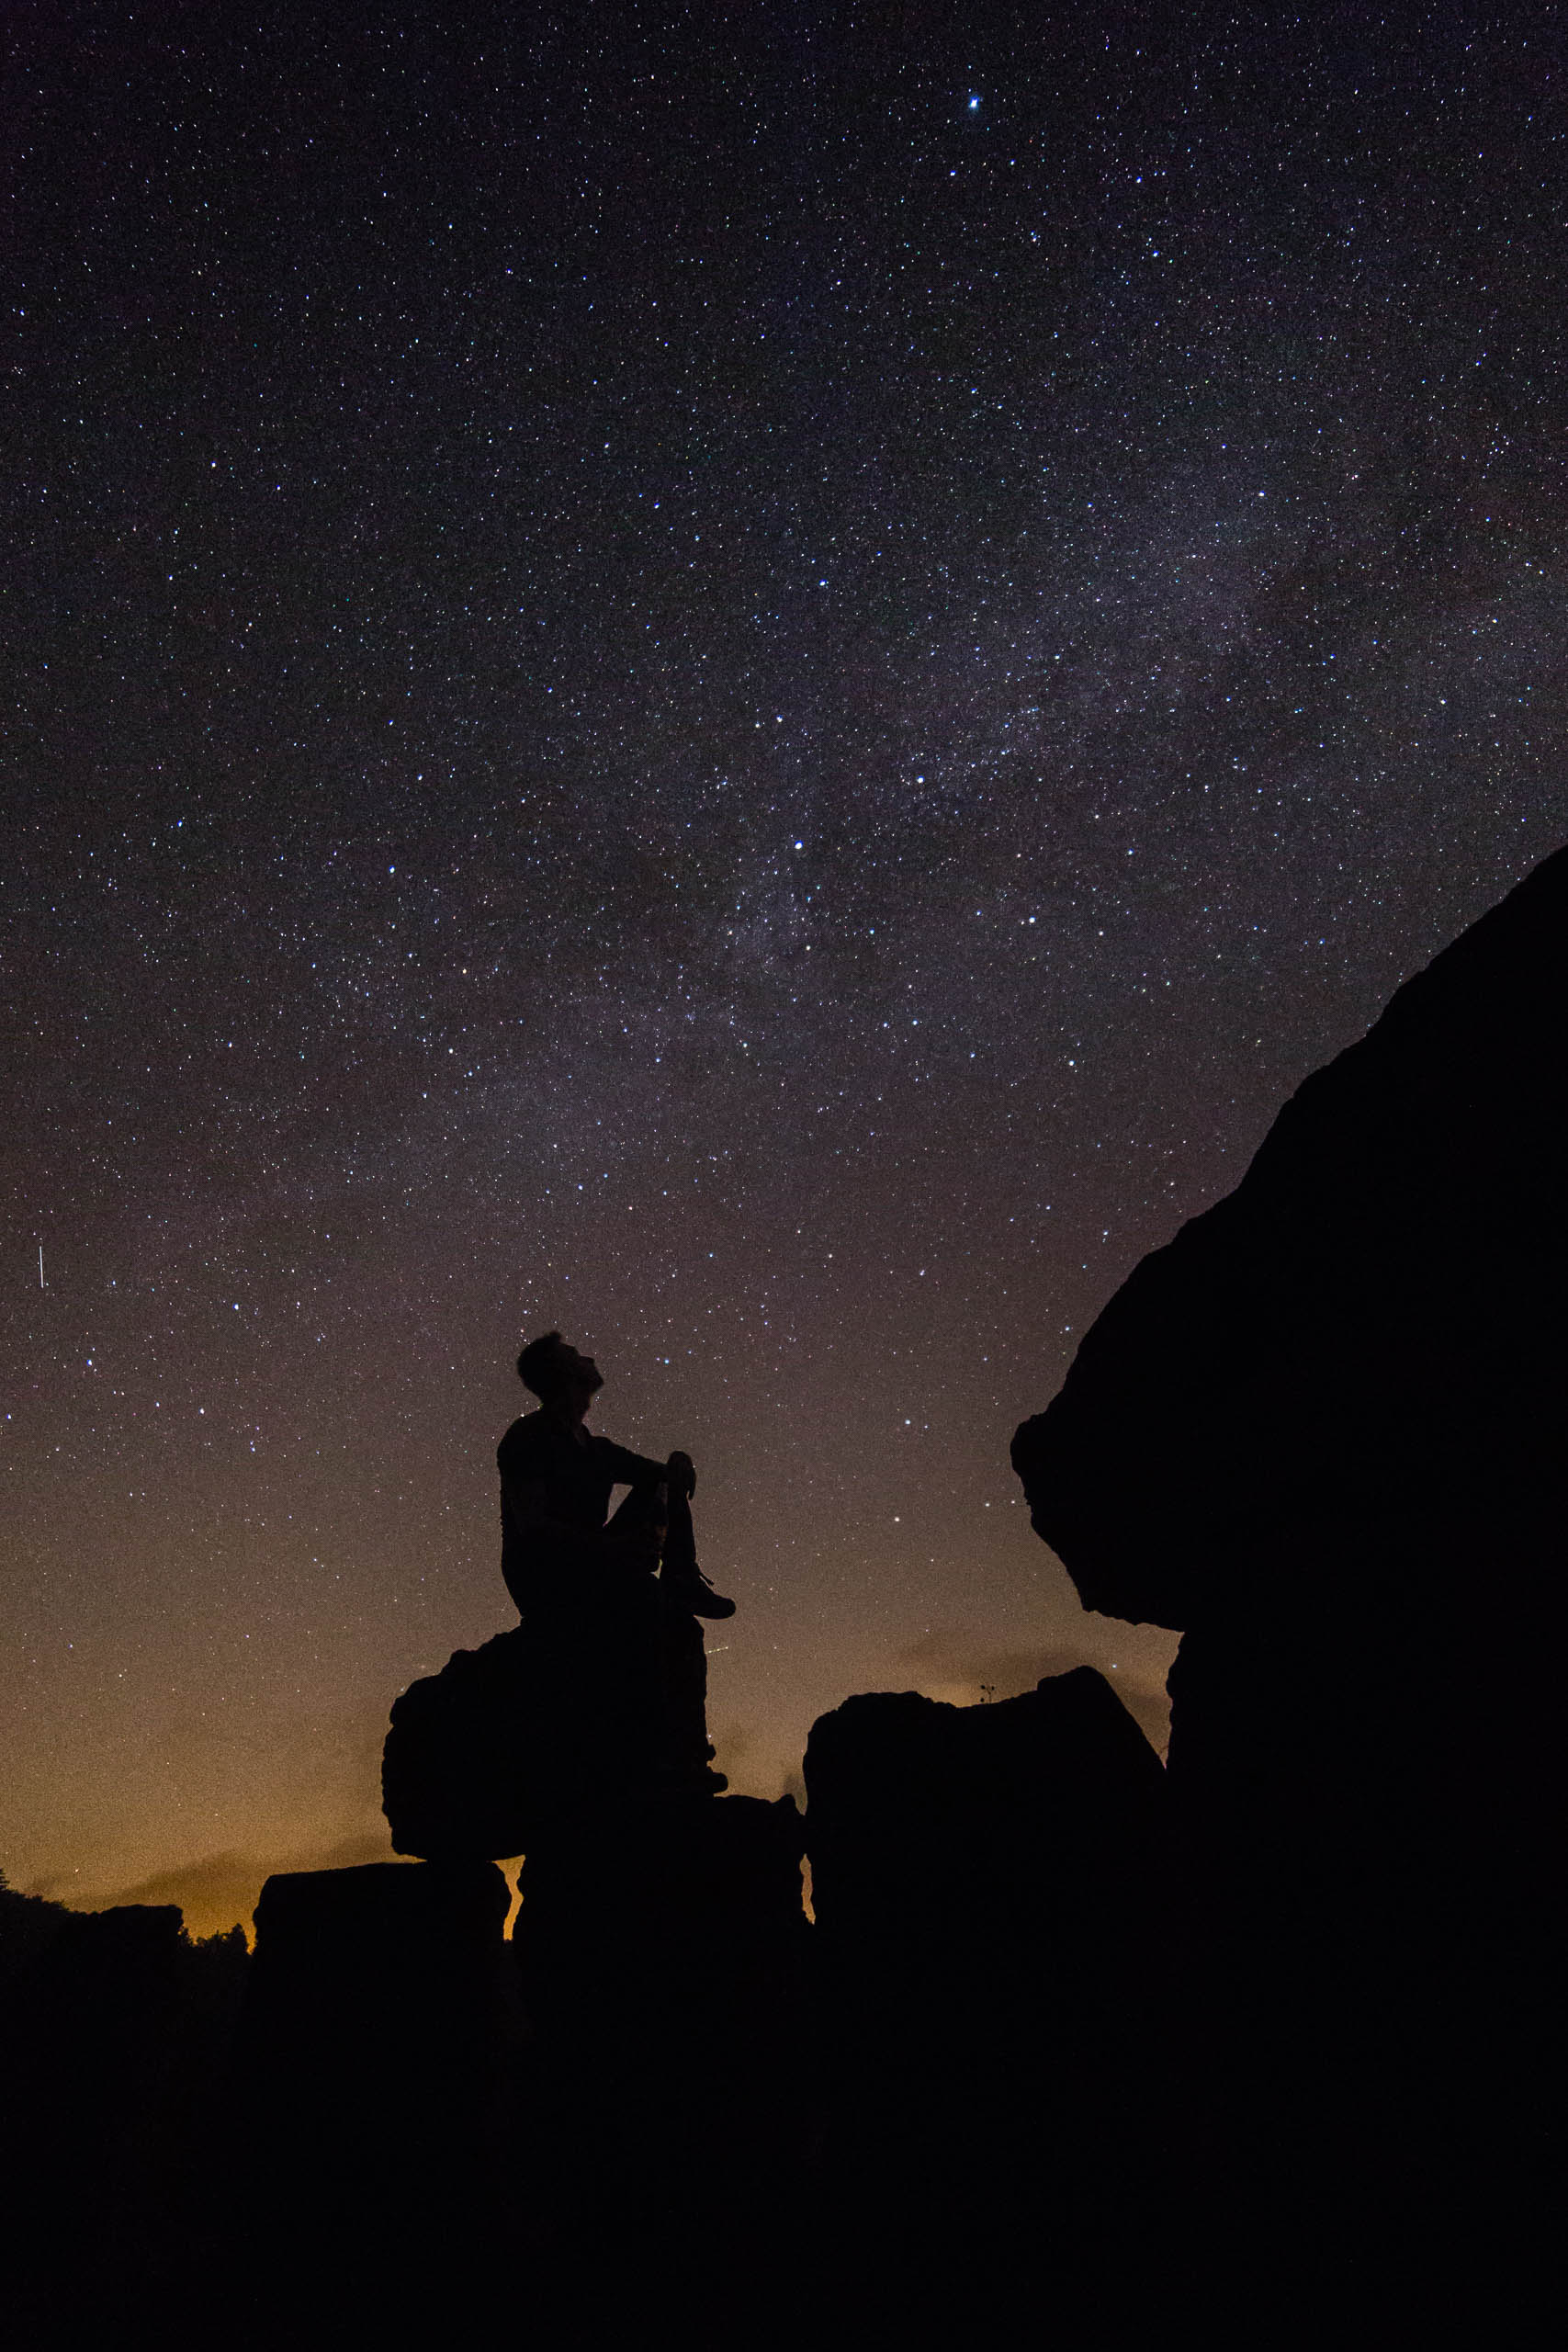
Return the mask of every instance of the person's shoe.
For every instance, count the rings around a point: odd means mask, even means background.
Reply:
[[[712,1620],[724,1620],[735,1615],[736,1606],[734,1600],[717,1593],[699,1569],[694,1569],[679,1578],[662,1580],[672,1600],[697,1616]]]

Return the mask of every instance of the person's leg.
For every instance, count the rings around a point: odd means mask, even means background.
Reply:
[[[684,1587],[694,1582],[698,1574],[691,1506],[688,1498],[671,1487],[669,1490],[668,1521],[662,1556],[661,1581],[666,1587],[678,1586]]]
[[[689,1503],[660,1482],[631,1489],[609,1522],[621,1529],[649,1525],[662,1530],[662,1566],[659,1579],[633,1573],[607,1579],[601,1597],[599,1642],[619,1736],[607,1743],[628,1786],[644,1782],[649,1773],[665,1788],[716,1792],[726,1784],[712,1770],[705,1716],[705,1650],[697,1615],[730,1615],[734,1605],[711,1592],[697,1566]]]
[[[735,1602],[716,1592],[698,1568],[691,1509],[689,1499],[672,1487],[669,1489],[669,1518],[664,1544],[660,1583],[669,1599],[695,1616],[721,1621],[734,1614]]]
[[[662,1482],[632,1487],[606,1521],[606,1532],[652,1524],[662,1529],[667,1517],[668,1488]]]

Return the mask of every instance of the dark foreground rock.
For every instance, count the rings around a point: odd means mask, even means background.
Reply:
[[[249,2132],[286,2154],[289,2170],[349,2180],[367,2165],[378,2169],[391,2146],[434,2129],[446,2147],[480,2156],[504,2127],[508,2061],[518,2042],[520,2020],[503,1929],[511,1896],[500,1870],[480,1864],[388,1864],[269,1877],[255,1909],[256,1942],[235,2061],[235,2090]]]
[[[1092,1608],[1186,1629],[1171,1682],[1172,1969],[1178,1997],[1179,2174],[1213,2216],[1210,2271],[1248,2280],[1259,2267],[1397,2307],[1485,2276],[1497,2296],[1540,2263],[1543,2211],[1562,2185],[1565,2074],[1560,1990],[1568,1952],[1561,1855],[1568,1813],[1561,1725],[1568,1419],[1568,853],[1551,860],[1397,995],[1368,1037],[1307,1082],[1279,1118],[1237,1191],[1139,1266],[1087,1336],[1059,1398],[1013,1444],[1033,1517]]]
[[[1280,1583],[1260,1550],[1288,1526],[1329,1528],[1416,1514],[1472,1519],[1479,1534],[1524,1510],[1554,1512],[1563,1495],[1568,1366],[1568,851],[1549,861],[1397,993],[1369,1035],[1306,1081],[1280,1114],[1237,1190],[1142,1262],[1088,1332],[1058,1398],[1016,1433],[1012,1453],[1040,1533],[1060,1554],[1088,1608],[1182,1629]],[[1557,1554],[1551,1545],[1497,1561],[1492,1573],[1513,1607],[1557,1606]],[[1420,1577],[1389,1600],[1420,1609],[1429,1588]]]
[[[553,1690],[539,1673],[536,1652],[520,1627],[495,1637],[474,1651],[457,1650],[440,1673],[416,1680],[394,1702],[382,1760],[382,1799],[395,1852],[429,1860],[478,1861],[501,1860],[524,1851],[532,1839],[541,1767],[555,1750],[558,1774],[570,1753]]]
[[[382,1799],[395,1852],[445,1862],[505,1859],[557,1838],[557,1825],[614,1815],[658,1792],[711,1793],[716,1784],[705,1724],[706,1661],[702,1624],[687,1611],[663,1606],[658,1586],[649,1577],[616,1604],[591,1592],[570,1623],[514,1628],[471,1651],[457,1650],[440,1672],[415,1681],[395,1701],[382,1754]],[[579,1668],[583,1655],[594,1660],[591,1679]]]
[[[257,2341],[273,2342],[302,2299],[317,2323],[393,2331],[396,2340],[526,2324],[548,2332],[643,2325],[653,2304],[738,2296],[750,2311],[787,2199],[797,2192],[812,2107],[800,1820],[792,1803],[713,1798],[604,1809],[582,1803],[529,1850],[514,1940],[502,1939],[508,1896],[502,1873],[487,1862],[391,1864],[269,1879],[258,1905],[256,1951],[227,2115],[248,2154],[243,2210],[230,2222],[227,2267],[254,2286],[248,2321]],[[719,2155],[739,2179],[716,2220],[702,2210]]]
[[[551,2157],[550,2205],[566,2239],[598,2230],[605,2197],[662,2241],[678,2226],[678,2196],[649,2199],[647,2184],[703,2181],[718,2149],[745,2179],[754,2215],[771,2215],[771,2199],[794,2194],[815,2098],[807,2007],[810,1930],[802,1902],[803,1826],[794,1804],[724,1795],[580,1816],[538,1843],[524,1865],[515,1942],[526,2008],[538,2031],[531,2085],[534,2134]],[[728,2265],[736,2245],[753,2245],[752,2224],[742,2209],[690,2241],[688,2252],[710,2267]]]
[[[322,2335],[347,2324],[386,2327],[394,2308],[424,2325],[469,2324],[482,2265],[503,2249],[522,2027],[503,1929],[510,1894],[501,1872],[490,1864],[387,1864],[269,1878],[256,1908],[256,1948],[224,2110],[240,2154],[240,2172],[207,2221],[219,2264],[245,2285],[247,2340],[275,2341],[302,2305]]]
[[[91,1914],[13,1892],[0,1881],[0,2210],[6,2217],[5,2311],[15,2341],[39,2345],[113,2334],[120,2312],[152,2308],[191,2269],[187,2216],[192,2179],[205,2148],[249,1963],[243,1933],[191,1941],[176,1906],[120,1905]]]
[[[1071,2303],[1097,2269],[1147,2252],[1160,2165],[1158,1885],[1165,1817],[1165,1772],[1145,1738],[1102,1677],[1085,1667],[1004,1702],[959,1710],[910,1693],[854,1697],[814,1725],[805,1760],[829,2127],[821,2162],[837,2268],[853,2270],[857,2240],[878,2278],[898,2279],[900,2295],[1010,2308],[1043,2272]]]

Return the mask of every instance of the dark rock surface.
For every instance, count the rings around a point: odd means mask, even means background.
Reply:
[[[569,2106],[581,2081],[613,2079],[619,2110],[612,2129],[632,2170],[687,2158],[718,2140],[766,2141],[769,2150],[786,2147],[803,2060],[809,1928],[802,1902],[803,1826],[793,1801],[719,1795],[580,1815],[535,1846],[520,1875],[522,1901],[514,1939],[528,2015],[537,2022]],[[605,2163],[603,2143],[591,2161]]]
[[[457,1650],[439,1673],[416,1681],[395,1701],[382,1757],[383,1804],[396,1852],[443,1862],[506,1859],[549,1838],[558,1821],[571,1823],[685,1786],[711,1793],[705,1716],[706,1662],[702,1625],[690,1612],[666,1607],[650,1577],[620,1606],[589,1593],[571,1624],[530,1624],[496,1636],[475,1651]],[[581,1671],[584,1654],[594,1660],[591,1678]]]
[[[122,1905],[85,1914],[0,1884],[0,2210],[6,2216],[5,2312],[16,2342],[51,2343],[63,2288],[76,2342],[113,2328],[115,2312],[153,2305],[189,2267],[189,2188],[228,2052],[249,1965],[243,1933],[191,1941],[175,1906]]]
[[[1236,1191],[1141,1263],[1087,1334],[1058,1398],[1017,1432],[1012,1453],[1040,1533],[1060,1555],[1089,1608],[1179,1629],[1209,1617],[1256,1574],[1254,1548],[1290,1524],[1328,1526],[1417,1510],[1479,1521],[1561,1499],[1568,1401],[1568,850],[1549,861],[1398,992],[1368,1036],[1305,1082],[1282,1111]],[[1506,1570],[1517,1599],[1538,1589],[1545,1561],[1528,1549]]]
[[[1028,2039],[1042,2031],[1042,1970],[1092,1979],[1122,1948],[1131,1916],[1144,1902],[1163,1823],[1164,1771],[1153,1748],[1102,1676],[1087,1667],[1042,1681],[1034,1691],[998,1703],[960,1709],[911,1693],[855,1696],[813,1724],[805,1762],[814,1902],[820,1936],[846,1988],[863,1981],[865,2006],[887,2018],[899,2005],[943,2015],[969,2006],[965,1991],[983,1966],[991,2002],[1015,2012]],[[954,2030],[972,2040],[974,2024],[967,2017]]]
[[[1089,1331],[1056,1402],[1018,1431],[1013,1449],[1038,1532],[1056,1548],[1089,1607],[1186,1629],[1172,1677],[1170,1951],[1178,2171],[1218,2222],[1210,2264],[1249,2293],[1266,2271],[1398,2301],[1484,2267],[1494,2296],[1540,2266],[1545,2199],[1561,2192],[1567,2075],[1559,1993],[1568,1958],[1561,1856],[1568,1810],[1560,1728],[1568,1469],[1568,852],[1552,858],[1397,995],[1366,1039],[1306,1082],[1280,1115],[1237,1191],[1140,1265]]]
[[[389,1863],[272,1876],[265,1883],[255,1912],[256,1940],[235,2066],[254,2132],[283,2133],[313,2166],[362,2162],[386,2124],[389,2100],[402,2120],[441,2113],[459,2137],[482,2132],[503,2084],[504,2060],[517,2024],[502,1928],[511,1899],[502,1874],[489,1862],[447,1865]]]
[[[527,2172],[517,2196],[536,2320],[551,2341],[612,2341],[626,2328],[643,2335],[660,2309],[759,2341],[784,2340],[806,2277],[800,2222],[803,2169],[818,2103],[809,2002],[810,1928],[802,1902],[803,1825],[793,1803],[720,1795],[581,1811],[570,1823],[559,1818],[526,1856],[514,1941],[533,2037],[524,2093]]]
[[[1083,1667],[1010,1701],[961,1710],[910,1693],[854,1697],[813,1725],[805,1764],[829,2130],[822,2155],[825,2209],[841,2219],[837,2267],[853,2267],[860,2241],[874,2271],[942,2298],[984,2278],[992,2301],[1023,2283],[1022,2247],[1062,2293],[1149,2231],[1158,2165],[1157,1901],[1165,1817],[1165,1774],[1156,1755],[1102,1676]]]
[[[538,1808],[541,1759],[549,1758],[549,1724],[558,1713],[540,1678],[528,1638],[520,1628],[493,1638],[476,1651],[457,1651],[439,1674],[417,1679],[393,1703],[382,1763],[382,1802],[396,1853],[444,1860],[497,1860],[526,1850]]]
[[[471,2324],[480,2267],[504,2248],[524,2025],[503,1929],[510,1896],[501,1871],[478,1864],[384,1864],[269,1877],[255,1908],[256,1947],[223,2109],[239,2171],[207,2220],[217,2269],[244,2283],[247,2341],[278,2342],[303,2307],[324,2342],[333,2329],[368,2324],[378,2332]]]

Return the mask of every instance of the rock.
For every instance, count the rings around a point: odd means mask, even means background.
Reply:
[[[793,1801],[718,1795],[584,1814],[543,1839],[526,1857],[515,1938],[528,2012],[537,2032],[529,2090],[536,2143],[546,2156],[533,2201],[562,2245],[562,2275],[596,2271],[606,2208],[619,2211],[630,2278],[690,2271],[694,2291],[754,2293],[759,2268],[776,2255],[777,2215],[795,2196],[815,2109],[807,2011],[810,1930],[802,1902],[803,1826]],[[691,2185],[716,2175],[719,2195],[700,2222],[691,2212]]]
[[[998,2311],[1019,2285],[1022,2252],[1066,2293],[1064,2265],[1080,2283],[1145,2225],[1154,2191],[1156,1912],[1166,1786],[1159,1760],[1106,1679],[1083,1667],[1009,1702],[962,1709],[908,1693],[853,1697],[813,1725],[805,1764],[830,2120],[824,2207],[847,2217],[837,2264],[852,2270],[859,2240],[870,2276],[905,2275],[919,2297],[978,2291]]]
[[[737,2048],[761,2041],[785,2011],[795,2026],[807,1928],[802,1896],[803,1827],[794,1802],[726,1796],[689,1799],[610,1813],[586,1810],[529,1852],[523,1871],[516,1942],[530,2015],[586,2041],[655,2049],[700,2034],[710,2072],[723,2071]]]
[[[247,2342],[275,2344],[303,2329],[306,2342],[347,2340],[365,2331],[391,2343],[421,2341],[448,2328],[465,2342],[492,2324],[493,2265],[509,2253],[511,2174],[524,2027],[503,1929],[510,1896],[501,1871],[486,1862],[383,1864],[269,1877],[255,1908],[256,1939],[231,2075],[221,2107],[231,2152],[227,2180],[207,2220],[212,2267],[242,2294]]]
[[[410,2216],[490,2164],[509,2125],[510,2063],[521,2025],[502,1929],[511,1899],[501,1871],[485,1864],[382,1864],[269,1877],[255,1909],[256,1943],[239,2035],[232,2105],[265,2177],[289,2205],[311,2210],[321,2197],[374,2207],[385,2228],[388,2200],[409,2199]],[[434,2172],[421,2149],[444,2151]]]
[[[1033,1518],[1093,1609],[1186,1629],[1170,1684],[1171,1959],[1179,2066],[1175,2171],[1226,2217],[1212,2262],[1249,2291],[1265,2272],[1396,2299],[1411,2278],[1441,2278],[1460,2245],[1481,2249],[1493,2285],[1529,2275],[1531,2203],[1560,2170],[1567,2083],[1559,1989],[1568,1960],[1562,1854],[1568,1802],[1560,1732],[1568,1387],[1568,852],[1558,854],[1399,992],[1367,1037],[1306,1082],[1280,1114],[1238,1189],[1138,1267],[1087,1335],[1059,1397],[1013,1442]]]
[[[722,1795],[599,1814],[586,1809],[529,1853],[520,1881],[523,1902],[516,1939],[533,2011],[543,2016],[588,2000],[667,2018],[693,2004],[712,2016],[728,2004],[753,2002],[774,1970],[786,1978],[796,1969],[806,1928],[800,1868],[805,1832],[794,1802]]]
[[[1042,1681],[1032,1693],[994,1704],[960,1709],[911,1693],[855,1696],[813,1724],[807,1753],[807,1834],[818,1927],[842,1979],[866,1979],[864,2006],[888,2018],[897,2007],[930,2013],[921,2031],[973,2036],[974,1985],[983,1976],[988,2000],[1018,2013],[1002,2030],[1039,2037],[1051,1973],[1092,1981],[1118,1953],[1144,1904],[1163,1817],[1164,1773],[1153,1748],[1102,1676],[1087,1667]]]
[[[1493,1525],[1503,1514],[1560,1524],[1568,1382],[1568,850],[1549,861],[1398,992],[1369,1035],[1305,1082],[1280,1114],[1236,1191],[1140,1263],[1087,1334],[1058,1398],[1016,1433],[1012,1454],[1040,1533],[1059,1554],[1088,1608],[1180,1629],[1215,1613],[1220,1592],[1255,1576],[1258,1547],[1290,1525],[1324,1527],[1417,1510]],[[1540,1589],[1528,1545],[1508,1570],[1517,1598]]]
[[[215,1939],[193,1946],[175,1906],[127,1905],[85,1914],[0,1887],[0,2201],[7,2219],[6,2312],[16,2341],[50,2342],[46,2315],[65,2291],[73,2341],[114,2331],[116,2312],[160,2304],[173,2291],[176,2270],[189,2276],[189,2184],[195,2142],[209,2120],[211,2099],[225,2058],[246,1956]]]
[[[394,1852],[446,1861],[492,1861],[525,1851],[530,1840],[540,1777],[540,1750],[549,1748],[540,1720],[542,1700],[527,1636],[518,1628],[494,1638],[476,1651],[457,1651],[439,1674],[416,1680],[394,1702],[382,1757],[382,1799]]]
[[[693,1615],[665,1607],[649,1577],[639,1588],[610,1599],[585,1583],[581,1606],[570,1624],[530,1624],[496,1636],[476,1651],[457,1651],[438,1674],[414,1682],[394,1703],[383,1754],[383,1804],[396,1852],[445,1861],[500,1860],[534,1849],[558,1821],[578,1824],[595,1809],[609,1815],[640,1804],[658,1787],[712,1787],[705,1722],[705,1656],[702,1626]],[[595,1661],[591,1680],[581,1670],[583,1654]]]
[[[492,1864],[384,1864],[276,1875],[266,1880],[255,1910],[256,1943],[243,2028],[249,2061],[264,2073],[281,2053],[327,2113],[363,2099],[371,2082],[396,2077],[400,2101],[421,2081],[445,2086],[495,2054],[504,2013],[505,1951],[502,1930],[511,1898],[503,1876]]]

